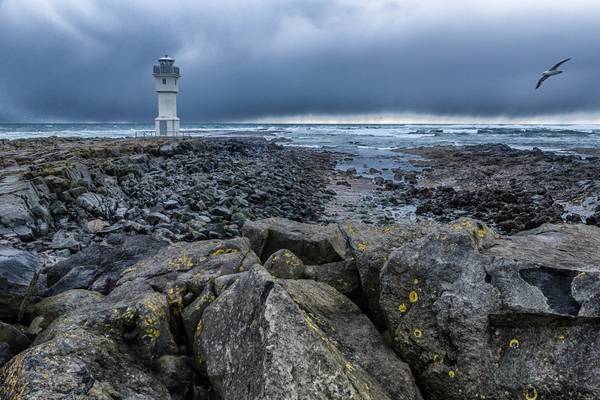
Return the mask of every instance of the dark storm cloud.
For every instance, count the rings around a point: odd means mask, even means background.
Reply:
[[[165,51],[175,56],[184,76],[179,101],[179,114],[186,121],[221,121],[304,115],[418,114],[481,117],[524,117],[545,114],[592,113],[600,110],[599,54],[595,40],[600,34],[600,7],[588,0],[580,0],[574,4],[540,7],[546,3],[534,0],[526,7],[511,1],[490,8],[472,0],[441,1],[343,0],[315,1],[269,0],[187,2],[52,0],[0,0],[0,53],[3,57],[0,78],[0,121],[69,120],[152,121],[156,106],[150,67]],[[547,82],[540,92],[533,89],[539,73],[566,55],[574,59],[564,66],[566,73]]]

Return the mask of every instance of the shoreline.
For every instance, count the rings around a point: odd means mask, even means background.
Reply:
[[[356,171],[356,154],[288,146],[262,138],[242,136],[223,138],[134,138],[88,139],[51,137],[7,141],[0,152],[0,218],[0,243],[64,257],[109,234],[133,232],[158,235],[174,241],[237,237],[245,220],[278,217],[304,222],[338,223],[350,221],[381,225],[426,219],[445,223],[465,216],[480,219],[502,233],[515,233],[534,228],[544,223],[600,223],[600,172],[600,160],[593,149],[579,149],[590,154],[584,157],[531,150],[517,150],[505,145],[437,146],[395,149],[402,160],[387,155],[383,161],[358,157],[362,164]]]
[[[239,230],[245,220],[279,216],[301,221],[315,221],[330,193],[324,193],[329,171],[333,170],[333,155],[308,150],[284,148],[263,139],[249,138],[215,139],[211,138],[105,139],[50,138],[13,141],[0,149],[0,239],[5,244],[67,256],[95,240],[111,234],[132,232],[157,235],[173,241],[186,241],[239,236]]]

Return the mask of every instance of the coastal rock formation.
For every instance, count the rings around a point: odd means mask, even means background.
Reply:
[[[202,361],[206,363],[208,376],[220,397],[226,399],[322,398],[389,399],[421,399],[408,367],[386,346],[375,328],[356,306],[343,296],[327,285],[310,281],[276,280],[258,265],[241,278],[206,310],[196,334],[197,346],[201,346]]]
[[[48,290],[46,295],[53,295],[73,289],[91,289],[106,294],[112,289],[123,271],[137,262],[147,257],[155,254],[162,248],[166,246],[167,242],[145,235],[114,235],[101,242],[95,242],[80,252],[67,259],[49,267],[44,270],[47,277]]]
[[[132,398],[188,400],[285,398],[457,400],[468,399],[595,399],[600,397],[600,364],[593,355],[600,350],[597,332],[600,319],[600,228],[581,224],[543,225],[537,229],[510,236],[500,235],[478,220],[462,219],[447,225],[423,222],[382,227],[348,223],[323,226],[274,218],[246,223],[242,230],[247,237],[172,243],[146,235],[111,233],[60,263],[38,270],[39,260],[29,252],[3,248],[4,271],[26,270],[29,277],[13,284],[14,297],[0,297],[9,310],[0,323],[0,399],[97,399]]]
[[[315,220],[328,195],[324,191],[328,171],[332,170],[334,163],[329,154],[300,149],[285,148],[262,139],[228,139],[184,138],[168,140],[142,139],[115,140],[47,138],[43,140],[10,141],[3,145],[0,156],[9,167],[0,172],[0,240],[7,240],[13,245],[44,253],[48,260],[63,259],[112,233],[136,232],[142,234],[150,233],[172,241],[190,241],[238,236],[245,219],[281,216],[303,221]]]
[[[8,247],[0,247],[0,319],[16,319],[21,304],[27,295],[28,291],[36,273],[40,267],[39,257],[31,253]]]
[[[381,273],[381,304],[390,332],[394,349],[411,366],[425,398],[434,400],[475,398],[508,399],[522,398],[589,399],[599,396],[600,363],[588,354],[600,350],[596,334],[600,315],[595,294],[600,290],[598,278],[600,272],[599,229],[577,225],[545,225],[538,230],[511,237],[497,237],[483,225],[466,221],[459,224],[433,232],[392,252]]]

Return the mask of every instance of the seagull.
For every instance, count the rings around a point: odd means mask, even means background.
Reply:
[[[541,77],[537,83],[536,88],[536,89],[540,88],[543,82],[550,77],[561,73],[564,72],[557,69],[563,64],[570,60],[572,58],[566,58],[556,64],[548,70],[543,72]]]

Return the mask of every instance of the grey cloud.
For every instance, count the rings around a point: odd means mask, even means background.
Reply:
[[[561,18],[558,13],[534,16],[524,10],[522,15],[516,14],[457,19],[457,11],[450,15],[405,17],[406,10],[395,1],[380,1],[381,7],[364,11],[350,1],[323,1],[257,0],[238,6],[232,1],[190,3],[174,1],[172,10],[161,13],[154,2],[99,1],[94,7],[82,0],[79,7],[68,8],[69,1],[63,0],[54,10],[60,18],[53,22],[24,13],[8,18],[3,14],[12,4],[0,2],[0,53],[3,57],[0,79],[0,121],[35,119],[130,121],[152,121],[156,110],[150,66],[166,51],[176,57],[183,75],[179,104],[180,116],[186,121],[213,121],[246,120],[268,116],[318,114],[416,113],[447,115],[488,116],[506,115],[514,117],[544,114],[598,111],[600,107],[599,77],[600,56],[593,39],[600,34],[600,13],[574,12]],[[566,73],[548,82],[540,91],[532,90],[539,73],[565,55],[574,59],[564,66]]]

